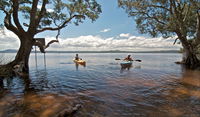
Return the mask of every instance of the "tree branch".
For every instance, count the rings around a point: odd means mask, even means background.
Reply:
[[[60,26],[56,27],[52,28],[54,27],[49,27],[43,28],[39,30],[37,30],[36,34],[41,32],[49,30],[53,31],[62,29],[62,28],[66,27],[66,24],[70,22],[73,18],[78,17],[85,17],[82,15],[74,15],[72,16],[62,23]]]
[[[12,24],[11,19],[11,13],[10,15],[7,11],[5,18],[4,19],[4,24],[7,29],[13,32],[17,35],[19,35],[19,32],[17,28]]]
[[[45,7],[48,1],[49,0],[43,0],[43,1],[42,5],[41,10],[38,17],[36,21],[36,27],[38,27],[40,22],[46,11],[46,8]]]
[[[197,21],[196,34],[196,44],[200,44],[200,8],[197,12]]]
[[[30,13],[30,22],[28,32],[33,35],[35,34],[35,31],[37,27],[36,26],[36,17],[37,9],[38,1],[40,0],[33,0],[32,7]]]
[[[165,25],[165,23],[160,21],[156,16],[151,16],[146,12],[139,11],[137,12],[132,12],[133,14],[137,13],[135,14],[142,14],[148,16],[145,18],[154,19],[156,21],[158,22],[156,23],[159,23],[163,25]]]
[[[188,17],[188,14],[190,9],[190,5],[189,5],[185,14],[184,19],[183,17],[183,22],[185,22]]]
[[[173,44],[174,46],[179,38],[176,38]]]
[[[13,2],[13,7],[12,5],[13,9],[13,19],[15,24],[20,31],[24,32],[24,30],[21,25],[18,18],[18,14],[19,4],[18,0],[12,0]]]
[[[52,43],[59,42],[58,40],[51,40],[45,47],[45,49],[49,47]]]
[[[147,13],[145,13],[147,17],[148,18],[153,19],[159,23],[163,25],[165,25],[165,23],[160,21],[156,16],[151,16]]]

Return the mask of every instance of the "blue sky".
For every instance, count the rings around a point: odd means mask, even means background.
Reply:
[[[83,23],[78,26],[73,25],[75,24],[70,24],[64,29],[62,29],[61,34],[59,38],[59,43],[51,45],[47,50],[63,50],[67,51],[82,50],[86,51],[89,50],[94,50],[98,51],[103,50],[119,50],[138,51],[171,50],[178,50],[180,47],[180,45],[173,45],[174,38],[164,39],[161,37],[153,38],[147,35],[143,35],[139,33],[136,27],[133,17],[128,17],[124,10],[118,7],[117,0],[96,0],[102,7],[102,12],[99,17],[96,21],[92,23],[91,20],[86,19]],[[9,49],[18,49],[19,45],[19,42],[16,36],[12,33],[6,30],[6,35],[0,34],[0,50]],[[47,42],[53,39],[55,39],[57,32],[46,32],[35,36],[38,37],[42,37],[46,38]],[[0,22],[2,22],[3,15],[0,11]]]
[[[88,35],[99,35],[103,37],[110,37],[118,35],[122,33],[130,33],[136,35],[142,35],[140,34],[139,34],[136,28],[135,22],[134,22],[133,18],[129,17],[128,16],[123,9],[119,8],[118,5],[117,0],[97,0],[100,5],[101,3],[102,9],[102,13],[101,13],[99,18],[94,22],[92,24],[91,20],[88,19],[84,21],[85,22],[81,24],[78,26],[73,25],[75,24],[71,24],[67,27],[61,31],[61,33],[60,37],[64,38],[69,37],[69,38],[74,37]],[[103,33],[99,31],[101,31],[105,29],[110,29],[110,31]],[[49,32],[48,32],[39,36],[48,35],[49,35]],[[51,33],[51,36],[55,36],[57,34],[55,33]]]

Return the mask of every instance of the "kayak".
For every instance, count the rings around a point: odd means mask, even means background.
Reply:
[[[132,61],[123,61],[119,64],[124,65],[132,65]]]
[[[80,60],[76,60],[74,59],[73,61],[78,64],[85,64],[87,62],[83,60],[78,59]]]
[[[125,68],[133,66],[132,65],[132,61],[122,61],[120,64],[122,68]]]

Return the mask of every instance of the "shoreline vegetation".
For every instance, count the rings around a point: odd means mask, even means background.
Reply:
[[[114,50],[111,50],[107,51],[46,51],[46,53],[182,53],[181,51],[177,50],[166,50],[152,51],[126,51]],[[17,50],[11,49],[6,50],[0,51],[0,53],[17,53]],[[40,51],[37,51],[37,53],[40,53]],[[32,51],[33,54],[35,51]]]

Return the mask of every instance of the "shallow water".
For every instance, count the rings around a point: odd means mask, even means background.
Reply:
[[[86,61],[86,66],[78,65],[74,64],[72,60],[75,54],[75,53],[59,53],[55,54],[46,54],[46,68],[43,59],[43,54],[38,54],[37,61],[37,66],[35,63],[35,58],[34,54],[31,55],[30,64],[30,77],[25,80],[21,78],[12,78],[4,79],[3,84],[1,87],[0,102],[0,117],[51,117],[55,116],[64,109],[70,108],[76,104],[80,104],[83,106],[73,115],[76,117],[131,117],[144,116],[153,117],[157,116],[162,117],[166,117],[189,116],[196,117],[200,116],[200,71],[195,71],[185,70],[179,65],[174,64],[175,61],[181,60],[181,54],[171,53],[136,53],[132,54],[135,59],[141,59],[142,62],[135,61],[130,68],[121,68],[120,61],[113,60],[116,58],[120,58],[125,56],[129,53],[83,53],[79,55]],[[7,54],[7,58],[12,58],[13,54]]]

